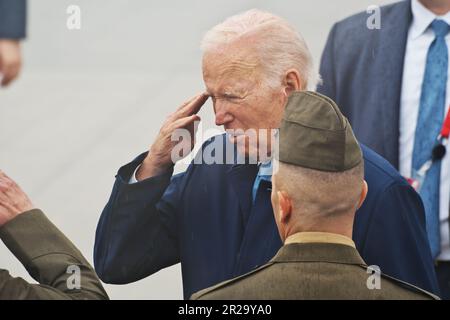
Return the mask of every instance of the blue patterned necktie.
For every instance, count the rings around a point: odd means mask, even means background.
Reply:
[[[431,27],[435,34],[435,38],[428,49],[425,72],[422,85],[418,118],[416,127],[412,163],[412,167],[416,172],[431,156],[433,147],[440,132],[444,118],[448,65],[448,49],[445,41],[445,37],[450,29],[449,25],[444,20],[435,20],[431,23]],[[426,216],[426,229],[433,258],[436,258],[440,252],[439,198],[440,182],[441,161],[435,161],[427,173],[420,189],[420,194],[424,204]]]

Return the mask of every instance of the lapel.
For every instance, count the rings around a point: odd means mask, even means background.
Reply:
[[[235,164],[230,168],[228,172],[230,187],[234,190],[239,203],[239,206],[241,211],[242,217],[249,216],[252,208],[252,187],[258,171],[258,165],[240,164]]]
[[[381,15],[381,27],[378,39],[378,45],[374,48],[379,51],[375,56],[376,58],[374,66],[375,70],[375,77],[374,82],[378,91],[377,96],[380,100],[380,104],[381,108],[385,157],[398,169],[399,160],[399,117],[403,70],[404,58],[409,27],[412,19],[411,5],[410,0],[406,0],[399,3],[391,7],[388,19],[383,20],[383,15]]]
[[[228,172],[230,186],[235,192],[239,203],[243,234],[240,247],[233,270],[233,276],[239,275],[248,272],[254,268],[267,262],[276,252],[280,248],[281,243],[273,215],[272,207],[270,199],[271,187],[271,183],[267,181],[261,181],[261,185],[254,204],[252,202],[252,189],[254,181],[258,171],[258,165],[234,165]]]

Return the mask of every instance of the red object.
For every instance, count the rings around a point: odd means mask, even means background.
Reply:
[[[442,138],[448,139],[448,138],[450,134],[450,107],[448,111],[442,127],[441,132],[440,134]]]
[[[418,191],[419,187],[420,186],[419,181],[416,180],[412,178],[405,177],[408,183],[417,191]]]

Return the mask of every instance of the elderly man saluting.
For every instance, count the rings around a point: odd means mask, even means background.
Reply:
[[[303,39],[286,21],[274,15],[256,10],[250,11],[231,17],[208,32],[203,41],[203,76],[208,93],[198,95],[182,105],[166,121],[149,151],[119,169],[111,196],[101,216],[97,229],[94,257],[96,271],[104,282],[122,284],[136,281],[181,261],[182,266],[184,297],[188,298],[196,291],[245,273],[268,262],[283,245],[274,220],[271,202],[271,167],[262,159],[256,164],[229,163],[191,164],[186,172],[172,176],[174,164],[171,157],[175,143],[170,139],[176,129],[185,128],[193,131],[193,123],[200,119],[196,114],[208,98],[212,97],[217,125],[229,130],[258,131],[278,128],[289,96],[294,92],[315,88],[318,76],[314,71],[311,56]],[[357,212],[352,238],[367,264],[379,266],[382,272],[437,294],[438,290],[429,247],[424,229],[424,210],[420,198],[402,177],[382,158],[366,147],[362,146],[365,169],[365,176],[369,189],[366,201]],[[218,135],[203,144],[201,152],[213,144],[223,144],[224,148],[237,145],[238,152],[249,157],[263,143],[251,144],[247,135]]]
[[[362,204],[369,188],[364,180],[364,164],[360,147],[347,120],[333,101],[327,97],[313,92],[304,91],[291,94],[280,129],[280,142],[279,153],[274,154],[275,161],[279,168],[273,175],[272,201],[276,223],[284,245],[269,263],[247,274],[203,290],[193,295],[192,299],[377,299],[432,299],[436,297],[423,290],[392,278],[378,274],[378,285],[372,285],[371,271],[358,253],[351,238],[355,212]]]

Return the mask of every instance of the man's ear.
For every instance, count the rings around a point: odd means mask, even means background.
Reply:
[[[298,71],[295,69],[289,69],[286,74],[283,81],[284,87],[284,89],[286,96],[289,96],[292,92],[297,91],[303,90],[304,84],[303,84]]]
[[[363,185],[360,196],[359,202],[357,208],[357,210],[361,207],[367,195],[368,191],[368,185],[366,181],[364,179],[363,181]]]
[[[288,222],[291,216],[292,209],[292,205],[291,200],[288,195],[285,191],[278,191],[277,194],[278,198],[279,212],[279,217],[280,222],[284,224]]]

